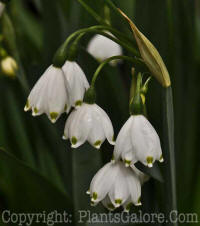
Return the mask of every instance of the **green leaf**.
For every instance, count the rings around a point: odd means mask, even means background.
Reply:
[[[152,168],[145,167],[143,164],[139,163],[136,164],[136,167],[140,170],[146,174],[159,181],[163,183],[164,181],[164,179],[162,175],[161,171],[157,162],[156,162]]]
[[[165,206],[167,214],[168,214],[173,210],[177,210],[176,189],[176,165],[175,161],[174,144],[174,121],[173,104],[172,89],[173,88],[170,87],[163,89],[163,135],[164,133],[163,142],[163,154],[165,161],[165,170],[164,168],[166,181],[165,184],[165,201],[166,205]],[[165,225],[173,225],[175,226],[179,224],[175,223],[169,223]]]
[[[8,208],[14,211],[32,212],[45,211],[51,211],[55,210],[62,211],[66,210],[70,214],[72,211],[72,204],[70,199],[68,195],[60,190],[50,181],[46,179],[23,162],[17,159],[12,155],[5,151],[0,148],[0,178],[1,176],[0,185],[0,189],[2,194],[4,194],[4,199]]]

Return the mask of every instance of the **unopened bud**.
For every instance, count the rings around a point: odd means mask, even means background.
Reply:
[[[2,73],[6,75],[7,76],[11,77],[15,77],[16,75],[16,71],[18,70],[18,66],[16,62],[12,57],[8,56],[4,58],[3,58],[0,63],[0,66]]]

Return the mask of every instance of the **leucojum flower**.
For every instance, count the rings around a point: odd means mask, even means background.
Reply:
[[[91,39],[88,45],[87,50],[93,57],[100,61],[102,61],[110,57],[118,55],[122,55],[122,50],[121,46],[116,43],[110,39],[104,36],[97,34]],[[116,61],[112,61],[109,63],[113,66],[115,66],[121,60],[114,60]],[[112,34],[108,33],[109,34],[113,36]]]
[[[122,159],[127,167],[132,164],[134,164],[139,161],[145,165],[145,166],[152,167],[154,162],[158,160],[163,163],[163,158],[162,153],[159,136],[151,124],[143,114],[143,103],[141,97],[141,85],[142,77],[139,72],[137,82],[136,92],[135,96],[131,102],[130,107],[130,111],[131,115],[127,121],[121,129],[118,135],[116,140],[116,144],[114,150],[114,160]]]
[[[142,115],[131,115],[120,131],[117,137],[116,141],[116,145],[114,151],[114,159],[117,160],[122,158],[127,167],[132,163],[133,164],[139,161],[145,165],[145,166],[152,167],[155,160],[160,160],[158,161],[163,162],[162,152],[159,137],[157,133],[153,127],[147,119]]]
[[[130,104],[130,117],[121,129],[117,137],[115,145],[114,138],[114,132],[111,120],[105,111],[100,107],[96,103],[95,81],[103,65],[114,59],[129,59],[132,63],[133,59],[127,56],[121,56],[122,50],[120,46],[108,38],[101,35],[96,35],[90,42],[88,46],[88,52],[101,61],[116,55],[99,66],[94,74],[90,87],[86,77],[79,65],[75,61],[77,54],[78,41],[83,36],[78,32],[79,36],[75,38],[74,34],[59,48],[54,57],[53,62],[39,79],[29,94],[24,111],[32,110],[32,115],[35,116],[45,113],[53,123],[59,118],[62,113],[70,111],[71,107],[74,107],[66,121],[63,138],[70,140],[72,148],[77,148],[87,141],[98,150],[106,139],[110,144],[115,146],[112,160],[100,169],[92,179],[88,193],[91,198],[91,204],[95,205],[101,202],[107,209],[112,210],[121,206],[123,207],[125,211],[129,211],[132,204],[139,207],[141,204],[141,186],[150,178],[135,167],[135,163],[139,162],[151,168],[156,160],[163,162],[161,146],[159,136],[149,121],[144,115],[144,104],[141,99],[141,93],[144,97],[147,90],[148,80],[142,87],[142,78],[141,73],[138,74],[135,92]],[[68,45],[74,39],[72,46],[68,47]]]
[[[104,141],[105,141],[106,137],[110,144],[114,145],[115,144],[113,140],[114,134],[112,123],[110,119],[104,110],[96,104],[92,102],[85,101],[78,109],[74,109],[67,119],[64,132],[63,138],[66,139],[70,139],[72,147],[72,148],[76,148],[83,144],[86,140],[93,146],[98,149],[99,149],[101,145]],[[86,91],[90,93],[90,90]]]
[[[112,162],[108,163],[103,167],[99,170],[93,178],[91,182],[89,190],[86,192],[91,196],[91,205],[97,205],[100,201],[108,210],[113,210],[118,207],[123,206],[124,210],[128,212],[132,204],[136,206],[141,206],[141,184],[146,180],[146,176],[141,172],[133,166],[133,167],[126,168],[122,162],[118,161],[113,164]]]
[[[32,109],[32,115],[35,116],[40,115],[46,113],[51,122],[55,123],[61,114],[65,112],[69,112],[71,106],[75,106],[81,104],[86,89],[88,89],[89,85],[84,73],[80,67],[76,62],[70,61],[66,61],[63,67],[57,67],[53,65],[49,66],[49,67],[40,78],[35,85],[31,91],[26,104],[24,110],[27,111]]]

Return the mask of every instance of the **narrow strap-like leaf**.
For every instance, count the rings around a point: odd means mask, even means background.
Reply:
[[[176,191],[176,171],[175,162],[174,141],[174,119],[173,104],[172,89],[173,88],[170,87],[163,89],[163,121],[164,119],[163,128],[163,133],[164,137],[163,142],[163,148],[165,163],[165,195],[166,213],[168,214],[173,210],[177,210]],[[166,223],[166,225],[175,226],[179,225],[176,223]]]

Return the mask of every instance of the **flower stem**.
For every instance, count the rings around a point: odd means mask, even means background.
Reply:
[[[116,6],[114,5],[116,4],[112,4],[114,3],[110,0],[105,0],[107,5],[109,5],[111,9],[112,8],[122,19],[123,17]]]
[[[138,60],[132,57],[120,55],[119,56],[115,56],[108,58],[101,63],[98,67],[93,76],[91,84],[91,87],[94,87],[95,85],[96,80],[99,74],[105,65],[112,61],[117,59],[121,59],[132,62],[133,63],[137,64],[141,64],[141,61]]]
[[[70,35],[67,39],[64,44],[65,48],[67,48],[68,44],[78,35],[82,33],[95,33],[100,34],[116,42],[121,45],[128,50],[129,50],[137,56],[140,56],[138,52],[138,51],[131,47],[127,44],[125,43],[125,36],[120,32],[108,26],[102,26],[96,25],[98,26],[94,26],[87,28],[85,28],[78,30]],[[121,41],[101,30],[107,30],[114,34],[115,34],[123,39],[124,41]]]
[[[117,33],[118,36],[122,36],[121,33],[112,28],[108,26],[102,26],[96,25],[98,26],[93,26],[88,28],[84,28],[77,31],[71,34],[57,51],[53,59],[53,63],[56,67],[57,63],[59,67],[63,65],[61,64],[67,60],[67,54],[68,46],[73,39],[75,39],[75,37],[84,33],[84,34],[89,33],[101,34],[101,35],[106,37],[112,40],[120,45],[132,53],[136,56],[140,56],[140,55],[136,49],[130,46],[132,45],[126,41],[124,41],[124,37],[123,35],[123,40],[120,40],[109,34],[101,30],[108,30],[114,33]]]
[[[87,12],[88,10],[88,13],[92,15],[97,21],[99,23],[103,25],[108,25],[105,20],[104,20],[90,7],[83,1],[85,0],[78,0],[79,3],[84,7]]]

